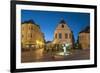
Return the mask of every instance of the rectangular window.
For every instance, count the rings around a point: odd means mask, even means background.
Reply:
[[[33,27],[31,27],[31,30],[33,30]]]
[[[72,34],[70,32],[69,37],[70,38],[72,38]]]
[[[32,32],[30,36],[32,39]]]
[[[62,39],[62,35],[63,34],[59,33],[59,39]]]
[[[22,39],[24,37],[23,33],[22,35]]]
[[[65,39],[69,38],[68,37],[68,34],[66,32],[65,34]]]
[[[22,27],[23,32],[24,31],[24,27]]]
[[[55,38],[57,38],[57,32],[55,35]]]

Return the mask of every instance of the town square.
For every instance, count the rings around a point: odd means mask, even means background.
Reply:
[[[22,10],[21,15],[21,61],[22,63],[33,62],[40,62],[57,61],[63,61],[80,60],[85,60],[90,59],[90,15],[88,13],[84,13],[66,12],[56,12],[50,11],[52,12],[46,11],[42,11],[26,10]]]

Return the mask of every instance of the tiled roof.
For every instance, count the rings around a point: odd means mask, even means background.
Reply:
[[[65,20],[63,18],[60,22],[60,24],[66,24]]]
[[[88,25],[86,28],[79,32],[81,33],[85,32],[86,33],[90,33],[90,27]]]
[[[29,21],[25,21],[21,23],[23,24],[27,23],[26,24],[30,23],[34,24],[36,23],[32,20],[27,20]]]

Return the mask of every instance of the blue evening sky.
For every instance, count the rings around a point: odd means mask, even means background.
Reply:
[[[29,10],[21,10],[21,22],[28,21],[28,20],[32,20],[37,24],[39,25],[41,30],[44,34],[46,41],[52,41],[54,36],[54,33],[55,29],[61,20],[63,18],[73,32],[75,40],[77,40],[78,34],[79,32],[87,26],[90,26],[90,14],[89,13],[85,13],[73,12],[63,12],[49,11],[43,11]]]

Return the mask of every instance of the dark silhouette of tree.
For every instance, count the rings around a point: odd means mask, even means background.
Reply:
[[[71,30],[72,34],[72,47],[70,48],[74,48],[75,39],[74,38],[73,32]]]

